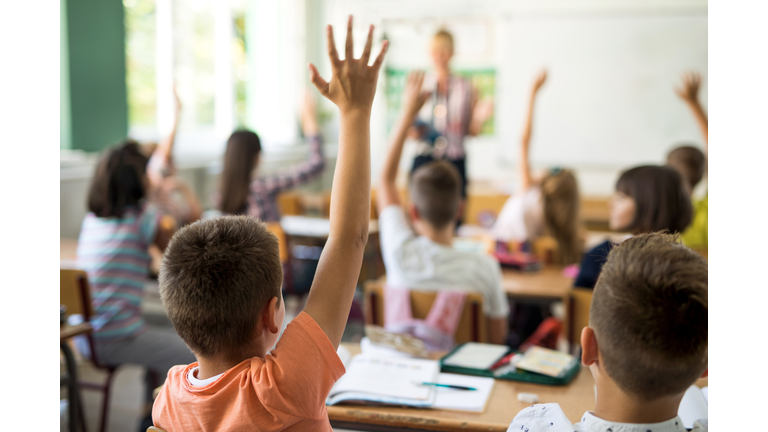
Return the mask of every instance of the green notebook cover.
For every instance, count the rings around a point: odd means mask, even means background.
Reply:
[[[464,344],[461,344],[446,355],[440,359],[441,372],[488,377],[497,379],[524,382],[547,385],[563,385],[567,384],[573,380],[580,370],[580,364],[578,361],[568,370],[563,377],[553,377],[518,369],[514,372],[510,372],[497,377],[490,369],[478,369],[449,365],[444,364],[444,361],[461,349]],[[510,349],[508,353],[514,352]]]

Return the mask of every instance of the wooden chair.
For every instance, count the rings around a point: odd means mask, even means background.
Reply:
[[[66,306],[68,315],[78,314],[83,316],[85,322],[90,322],[94,315],[87,275],[83,270],[61,268],[60,273],[60,303]],[[96,352],[92,332],[85,336],[88,342],[91,363],[98,369],[105,371],[107,375],[106,380],[102,383],[96,383],[79,380],[78,387],[82,389],[99,390],[102,394],[102,404],[100,416],[99,431],[105,432],[108,418],[110,392],[113,376],[119,365],[107,365],[100,361]],[[82,404],[80,404],[80,417],[84,422],[84,416],[82,410]],[[157,376],[152,376],[154,381],[158,381]]]
[[[293,288],[293,281],[292,277],[290,257],[287,239],[286,235],[280,224],[277,222],[267,223],[268,230],[278,237],[280,260],[283,268],[284,288],[287,292],[292,292]]]
[[[568,341],[572,352],[575,352],[575,348],[580,345],[581,332],[583,328],[589,325],[589,314],[593,292],[593,289],[583,288],[575,288],[571,291],[569,308]]]
[[[467,294],[464,309],[454,337],[457,344],[468,342],[488,342],[488,334],[487,321],[483,311],[483,295],[472,292]],[[380,326],[384,326],[384,301],[383,297],[384,279],[365,281],[364,286],[364,311],[366,324],[372,324]],[[413,318],[424,319],[427,315],[436,296],[436,292],[424,291],[411,291],[411,302]]]

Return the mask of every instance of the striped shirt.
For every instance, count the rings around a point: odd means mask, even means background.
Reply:
[[[418,116],[420,120],[432,125],[447,141],[445,146],[421,146],[420,154],[431,154],[436,159],[444,159],[457,160],[465,158],[464,140],[469,131],[472,105],[475,98],[475,92],[470,81],[465,78],[453,75],[449,77],[447,94],[438,94],[437,89],[437,77],[433,73],[426,75],[423,86],[424,91],[431,92],[431,96],[427,99]],[[439,106],[443,107],[435,110]]]
[[[266,222],[274,222],[280,220],[280,214],[277,204],[277,195],[281,192],[308,182],[321,174],[325,166],[325,161],[322,151],[322,141],[319,135],[306,138],[310,149],[309,158],[304,162],[285,170],[252,180],[249,195],[247,199],[247,206],[242,213],[249,215]],[[219,198],[215,198],[216,203]]]
[[[127,210],[122,218],[100,218],[91,213],[87,214],[83,222],[77,248],[77,258],[78,266],[87,272],[91,289],[91,294],[95,315],[91,322],[94,328],[94,336],[98,342],[112,342],[138,335],[146,329],[141,310],[141,301],[151,259],[147,249],[154,241],[161,214],[154,206],[145,206],[143,210],[133,209]]]

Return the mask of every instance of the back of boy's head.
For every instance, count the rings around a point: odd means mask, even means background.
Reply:
[[[90,184],[87,203],[89,211],[100,217],[122,217],[125,211],[130,207],[138,207],[146,195],[145,186],[146,167],[148,162],[148,157],[143,154],[139,145],[134,140],[125,140],[124,142],[105,151],[100,158]]]
[[[581,257],[582,247],[579,234],[579,214],[580,202],[578,184],[575,176],[571,170],[563,169],[553,169],[542,181],[541,187],[543,202],[545,224],[549,234],[558,241],[560,264],[572,264],[578,262]]]
[[[688,184],[691,190],[700,182],[704,175],[706,162],[706,157],[702,151],[698,148],[690,146],[681,146],[674,149],[668,154],[666,164],[680,172],[684,179]]]
[[[225,216],[196,222],[181,229],[173,237],[164,254],[159,276],[160,296],[166,311],[177,333],[196,355],[211,358],[220,358],[239,362],[252,346],[254,332],[264,306],[273,297],[280,297],[283,276],[277,237],[267,230],[267,225],[249,216]]]
[[[616,184],[616,190],[632,198],[635,202],[635,217],[631,224],[624,229],[636,233],[646,233],[658,231],[683,232],[691,222],[693,215],[693,211],[690,196],[686,189],[684,181],[679,172],[672,168],[664,166],[646,165],[632,168],[622,173]]]
[[[676,236],[657,233],[637,235],[625,241],[611,251],[595,286],[591,305],[589,322],[594,331],[605,372],[623,391],[647,401],[683,393],[706,369],[708,362],[708,263],[704,258],[681,244]]]
[[[456,219],[461,201],[461,181],[457,168],[447,161],[434,161],[421,166],[412,173],[409,183],[409,192],[412,201],[415,205],[420,217],[436,229],[444,228]]]

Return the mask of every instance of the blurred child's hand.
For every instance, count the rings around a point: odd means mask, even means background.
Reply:
[[[352,16],[350,15],[347,27],[347,35],[345,49],[345,60],[340,60],[336,51],[332,26],[327,26],[327,41],[332,70],[332,76],[330,82],[326,82],[319,74],[314,64],[309,63],[310,78],[321,94],[337,105],[341,113],[359,111],[369,114],[375,93],[378,75],[389,41],[384,41],[381,51],[372,66],[368,66],[372,45],[373,25],[370,26],[367,40],[361,59],[355,60],[353,55]]]
[[[543,85],[546,81],[547,77],[547,71],[548,70],[544,69],[543,70],[539,72],[535,79],[532,91],[534,93],[538,92]]]
[[[405,88],[403,94],[402,101],[403,111],[405,115],[412,118],[416,116],[430,94],[429,92],[423,92],[422,89],[425,73],[421,71],[415,71],[408,74],[406,81]]]
[[[675,90],[679,97],[685,101],[694,103],[698,101],[698,94],[701,82],[701,78],[699,74],[695,72],[691,72],[683,75],[682,80],[683,87],[681,88],[676,87]]]

